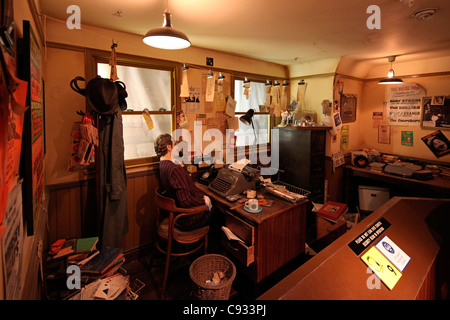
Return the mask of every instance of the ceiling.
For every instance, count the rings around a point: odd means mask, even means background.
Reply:
[[[397,60],[410,57],[431,56],[430,51],[437,55],[450,55],[450,0],[188,0],[37,0],[40,13],[56,19],[66,20],[69,16],[66,10],[69,5],[75,4],[80,7],[82,25],[89,25],[141,35],[145,34],[148,30],[162,25],[164,9],[168,8],[172,15],[172,24],[174,28],[184,32],[190,39],[192,46],[220,51],[285,65],[290,65],[320,59],[345,56],[360,60],[382,59],[386,62],[386,57],[393,55],[397,56]],[[368,29],[367,24],[373,13],[366,11],[370,5],[377,5],[380,9],[380,29]],[[427,8],[438,8],[437,13],[428,20],[419,20],[412,17],[415,12]]]

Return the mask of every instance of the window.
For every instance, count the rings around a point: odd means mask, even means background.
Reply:
[[[246,146],[253,145],[256,137],[258,145],[263,144],[267,144],[269,141],[270,125],[270,117],[268,113],[259,113],[259,106],[265,104],[266,96],[266,86],[264,82],[256,82],[254,81],[250,82],[250,87],[248,91],[248,97],[245,95],[244,80],[235,80],[234,85],[234,98],[236,101],[236,116],[239,117],[241,116],[250,109],[254,109],[255,113],[253,118],[254,132],[252,126],[246,125],[239,121],[239,130],[236,134],[236,146]]]
[[[134,165],[149,162],[156,160],[156,154],[154,150],[154,142],[158,135],[162,133],[171,133],[173,130],[173,86],[172,79],[174,79],[173,72],[173,68],[157,69],[150,66],[131,66],[117,64],[118,81],[122,81],[126,85],[126,89],[128,94],[127,100],[127,110],[123,112],[123,123],[124,157],[127,165]],[[97,74],[104,78],[110,78],[110,67],[108,63],[97,62]],[[154,126],[150,131],[143,116],[144,108],[148,110]]]

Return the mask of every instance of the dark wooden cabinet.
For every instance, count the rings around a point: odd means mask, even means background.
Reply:
[[[323,203],[324,186],[325,178],[325,153],[326,133],[329,127],[288,127],[284,128],[273,128],[279,131],[279,167],[282,171],[280,173],[280,180],[291,185],[305,189],[311,192],[309,199],[315,202]],[[274,147],[272,144],[272,151]]]

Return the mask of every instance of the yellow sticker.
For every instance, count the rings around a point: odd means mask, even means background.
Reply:
[[[143,117],[147,125],[148,129],[148,130],[152,130],[154,126],[154,125],[152,120],[148,109],[144,109],[143,112]]]
[[[375,247],[373,245],[361,258],[363,261],[381,280],[391,291],[402,275],[400,271]]]

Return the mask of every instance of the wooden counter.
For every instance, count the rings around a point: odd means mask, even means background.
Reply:
[[[358,300],[433,299],[435,295],[435,279],[436,261],[440,247],[435,231],[424,220],[436,209],[448,211],[450,199],[409,198],[395,197],[379,208],[349,231],[289,275],[276,285],[258,298],[262,300],[304,300],[341,299]],[[385,234],[402,249],[411,259],[393,290],[389,290],[382,282],[379,289],[369,289],[367,283],[369,278],[372,274],[361,259],[362,255],[379,241]],[[389,225],[379,236],[358,255],[349,247],[349,243],[381,219],[387,221]]]
[[[405,178],[382,172],[372,171],[368,168],[359,168],[355,166],[350,165],[346,165],[345,168],[351,176],[356,177],[361,177],[393,184],[401,186],[409,185],[409,186],[418,188],[422,188],[448,194],[450,199],[450,176],[434,176],[433,179],[428,180],[424,180],[424,181],[412,178]]]

